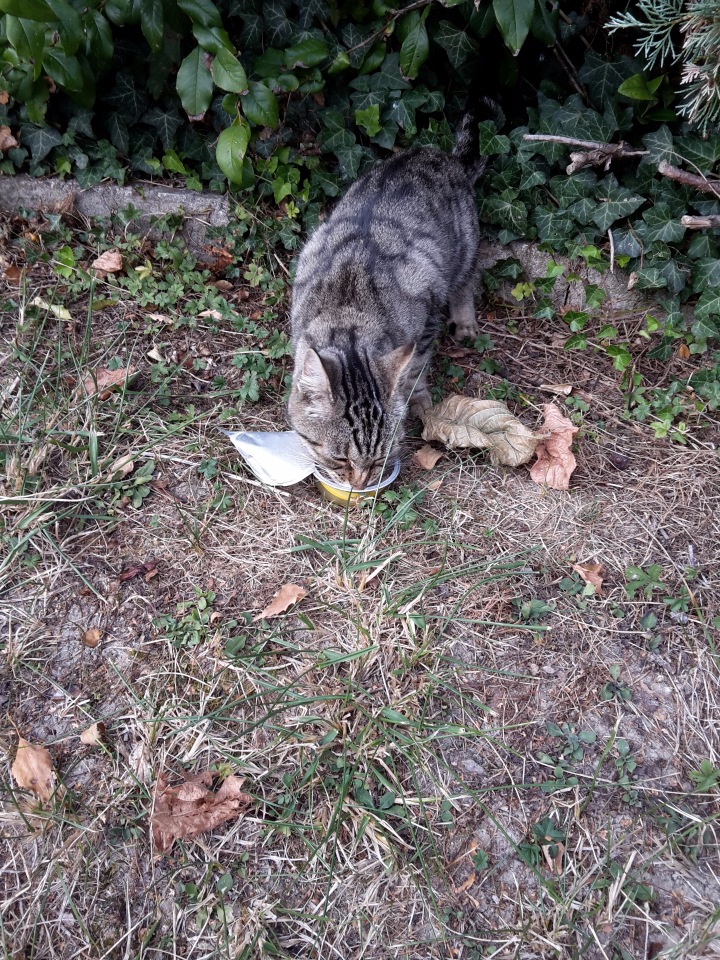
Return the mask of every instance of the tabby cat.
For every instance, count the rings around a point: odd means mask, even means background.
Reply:
[[[375,482],[397,453],[407,410],[418,416],[432,404],[425,376],[443,310],[447,309],[457,338],[477,335],[474,296],[479,229],[474,186],[486,163],[477,153],[477,121],[468,114],[461,123],[452,156],[434,148],[416,148],[393,156],[357,181],[310,238],[299,257],[293,291],[291,319],[295,366],[287,417],[325,475],[360,489]]]

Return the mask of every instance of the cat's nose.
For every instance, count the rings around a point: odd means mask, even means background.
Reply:
[[[349,481],[348,481],[354,489],[361,490],[368,486],[370,478],[371,470],[355,470],[350,474]]]

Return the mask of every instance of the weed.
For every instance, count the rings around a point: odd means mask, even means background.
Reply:
[[[631,689],[620,679],[621,667],[615,663],[609,668],[609,672],[612,679],[603,686],[600,692],[600,699],[606,701],[615,699],[621,702],[626,702],[632,699]]]
[[[720,768],[714,766],[711,761],[706,759],[701,761],[699,767],[689,772],[690,779],[692,780],[696,791],[701,792],[707,792],[717,787],[720,782]]]

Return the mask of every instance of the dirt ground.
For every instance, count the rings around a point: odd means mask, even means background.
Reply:
[[[626,419],[619,374],[604,354],[562,350],[563,322],[538,321],[485,306],[481,322],[496,369],[485,373],[479,354],[444,337],[437,350],[463,372],[437,381],[440,390],[478,396],[505,390],[512,409],[532,428],[552,398],[577,419],[576,468],[569,492],[547,491],[531,481],[527,468],[492,467],[484,454],[449,453],[428,473],[410,461],[419,439],[409,438],[396,501],[348,512],[323,500],[311,481],[273,491],[254,481],[218,427],[224,400],[208,397],[210,378],[224,371],[232,388],[234,335],[168,329],[161,351],[213,357],[212,371],[182,370],[162,404],[151,402],[150,339],[130,323],[120,335],[117,314],[94,318],[88,359],[138,356],[139,381],[93,406],[102,451],[156,465],[138,505],[103,478],[78,484],[63,447],[45,451],[35,469],[40,480],[25,497],[16,492],[17,462],[6,460],[1,615],[5,648],[1,681],[3,777],[0,942],[7,958],[189,958],[270,956],[352,960],[454,958],[635,958],[720,956],[719,713],[720,423],[708,413],[689,424],[687,445],[655,439],[649,426]],[[174,782],[205,770],[242,776],[252,800],[245,813],[157,857],[147,826],[159,774]],[[70,323],[39,339],[5,313],[2,416],[10,422],[33,388],[29,375],[57,341],[72,354],[83,337]],[[19,735],[49,749],[59,781],[55,796],[42,808],[10,778]],[[284,428],[280,389],[243,408],[232,426],[248,430]],[[307,597],[280,618],[254,621],[281,583],[301,584]],[[646,379],[687,376],[693,362],[675,357],[665,365],[642,360]],[[573,565],[600,562],[605,568],[602,594],[590,596]],[[100,720],[106,727],[102,745],[85,745],[78,734]],[[638,316],[615,317],[632,344]],[[37,427],[23,438],[33,451],[43,444]],[[570,400],[541,387],[572,384]],[[95,647],[82,638],[90,627],[102,632]],[[60,383],[70,363],[64,352],[56,373]],[[631,566],[651,577],[633,586]]]

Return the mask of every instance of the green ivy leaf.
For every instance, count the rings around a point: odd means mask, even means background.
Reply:
[[[80,64],[76,57],[69,57],[55,48],[49,48],[44,51],[43,58],[43,65],[48,75],[55,81],[57,85],[70,92],[80,92],[83,87],[83,76]]]
[[[210,68],[217,86],[226,91],[236,93],[243,93],[248,87],[247,79],[244,69],[236,56],[223,47],[220,47],[213,60]]]
[[[491,223],[511,228],[523,234],[527,226],[527,208],[519,199],[513,198],[507,193],[503,196],[494,196],[483,199],[480,204],[481,217],[487,220]]]
[[[177,0],[178,5],[183,12],[189,17],[191,21],[207,28],[217,27],[222,28],[222,19],[217,7],[211,0]]]
[[[243,162],[250,139],[251,132],[248,124],[243,118],[239,118],[221,132],[218,138],[216,149],[216,158],[218,165],[230,182],[237,184],[243,184]]]
[[[117,109],[129,125],[135,124],[146,110],[148,99],[143,89],[138,86],[133,76],[125,73],[118,73],[114,87],[105,97],[105,102]]]
[[[108,117],[107,126],[109,136],[112,143],[123,156],[128,156],[130,149],[130,142],[128,126],[120,116],[116,112],[111,112]]]
[[[469,56],[477,53],[477,45],[468,33],[446,20],[442,20],[436,27],[433,33],[433,38],[446,52],[453,67],[460,68]],[[535,0],[522,0],[522,2],[528,2],[532,4]]]
[[[417,22],[410,28],[402,42],[399,57],[400,68],[404,76],[410,79],[415,79],[429,54],[429,40],[424,21],[429,8],[425,9],[423,16],[417,15]]]
[[[499,31],[508,49],[515,55],[519,52],[529,32],[533,19],[535,8],[535,0],[493,0],[493,8]]]
[[[355,110],[355,122],[371,137],[375,136],[381,131],[380,116],[380,108],[377,103],[363,110]]]
[[[0,12],[19,18],[40,22],[50,22],[55,20],[54,12],[44,0],[0,0]]]
[[[154,127],[163,144],[165,151],[169,150],[174,146],[177,130],[182,126],[183,121],[180,115],[174,107],[169,112],[158,107],[153,107],[143,116],[143,122]]]
[[[291,70],[298,67],[311,68],[323,63],[328,58],[328,46],[325,41],[314,37],[309,37],[286,49],[284,53],[285,66]]]
[[[42,71],[42,60],[45,41],[45,29],[36,21],[16,17],[8,14],[5,20],[7,38],[22,59],[33,62],[33,69],[35,80],[39,77]]]
[[[705,173],[712,171],[720,157],[720,135],[715,131],[710,130],[706,138],[702,138],[696,135],[684,136],[676,138],[675,143],[679,156]]]
[[[270,45],[284,49],[289,43],[295,31],[295,26],[287,15],[287,0],[263,0],[262,9],[265,26],[265,35]]]
[[[241,102],[243,113],[252,123],[273,128],[277,126],[279,117],[277,100],[271,90],[262,83],[251,81],[248,85],[248,92],[243,95]]]
[[[654,206],[643,212],[642,216],[645,227],[637,229],[644,241],[648,244],[655,241],[672,242],[677,242],[683,239],[686,230],[666,203],[656,203]]]
[[[495,122],[490,121],[483,121],[478,125],[479,135],[479,151],[482,156],[490,156],[500,154],[506,154],[510,152],[510,139],[506,136],[497,134]]]
[[[563,208],[567,208],[578,200],[587,199],[594,189],[597,182],[597,177],[592,171],[584,170],[569,177],[564,175],[553,177],[549,182],[549,187],[553,196]]]
[[[34,162],[39,163],[48,155],[53,148],[62,144],[62,136],[59,131],[51,127],[45,126],[21,125],[21,142],[29,149]]]
[[[600,202],[593,216],[593,220],[601,232],[605,233],[615,221],[632,213],[646,202],[644,197],[635,195],[625,188],[618,185],[616,178],[611,174],[598,184],[596,190],[596,197]]]
[[[614,101],[620,85],[633,74],[637,72],[637,64],[628,58],[623,57],[615,61],[607,61],[593,51],[589,51],[581,68],[578,73],[578,79],[586,86],[593,101],[603,107]]]
[[[667,287],[667,279],[663,276],[661,271],[657,267],[651,266],[640,268],[636,271],[636,278],[635,289],[641,290],[663,288]]]
[[[720,288],[720,259],[712,258],[704,258],[697,261],[693,274],[693,283],[692,288],[694,293],[700,293],[708,287],[715,287]]]
[[[177,72],[176,88],[183,107],[190,118],[202,118],[210,105],[214,85],[212,75],[207,62],[209,58],[208,54],[198,46],[183,60]]]
[[[141,29],[152,51],[158,51],[162,49],[163,43],[165,21],[163,7],[163,0],[139,0],[138,5]]]

